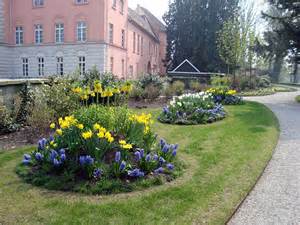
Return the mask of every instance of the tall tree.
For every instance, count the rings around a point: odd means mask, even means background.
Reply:
[[[272,28],[273,32],[277,34],[277,38],[280,38],[279,42],[283,42],[287,41],[286,50],[290,51],[289,52],[289,56],[293,59],[294,63],[294,82],[300,82],[300,75],[298,69],[300,62],[300,4],[299,0],[268,0],[271,8],[268,12],[264,12],[263,15],[271,24],[273,24]],[[279,48],[282,48],[281,44],[276,46]],[[274,65],[275,68],[278,65]]]
[[[210,71],[215,72],[222,71],[226,71],[226,66],[219,55],[216,42],[217,38],[217,33],[222,27],[223,23],[233,16],[238,8],[238,0],[171,0],[169,11],[164,17],[165,22],[167,26],[168,42],[168,54],[167,56],[171,63],[169,67],[173,68],[186,58],[188,59],[203,71]]]

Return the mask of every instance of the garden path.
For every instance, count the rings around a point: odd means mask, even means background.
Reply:
[[[300,225],[300,104],[295,102],[296,95],[300,95],[300,92],[278,93],[274,95],[261,97],[250,97],[245,99],[260,102],[266,105],[275,113],[278,118],[280,123],[281,133],[278,145],[275,150],[273,157],[267,167],[262,176],[250,194],[242,204],[228,224],[231,225]]]

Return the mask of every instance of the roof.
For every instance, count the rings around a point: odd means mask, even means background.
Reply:
[[[199,69],[195,66],[187,59],[186,59],[172,71],[170,72],[181,72],[196,73],[200,73]]]
[[[157,37],[157,36],[152,29],[150,24],[149,24],[148,20],[147,20],[140,15],[134,10],[130,8],[128,8],[128,17],[129,21],[137,25],[141,29],[145,31],[147,33],[153,38],[157,41],[159,41]]]
[[[148,20],[150,24],[154,27],[156,27],[160,29],[158,30],[165,32],[166,30],[166,26],[156,17],[147,9],[138,5],[137,10],[136,8],[137,13],[141,15],[141,16],[145,16]]]

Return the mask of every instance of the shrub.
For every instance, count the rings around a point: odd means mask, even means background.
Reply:
[[[134,84],[132,88],[132,91],[130,93],[130,98],[131,98],[137,101],[142,100],[143,98],[144,91],[139,85],[135,84]]]
[[[213,76],[211,79],[211,85],[214,87],[226,88],[230,88],[232,84],[232,81],[230,77],[226,76],[223,77],[219,76]]]
[[[40,139],[37,149],[30,154],[25,154],[22,163],[28,167],[21,166],[18,170],[18,174],[28,181],[32,183],[56,189],[79,191],[90,193],[111,193],[114,185],[117,184],[117,191],[130,190],[132,190],[136,182],[140,180],[147,180],[162,176],[173,176],[175,158],[178,149],[178,145],[170,145],[163,140],[156,144],[156,136],[151,129],[151,115],[142,114],[140,115],[132,114],[127,108],[121,107],[112,108],[94,105],[89,107],[80,109],[72,116],[68,116],[64,118],[59,118],[58,123],[54,123],[50,124],[51,129],[55,130],[54,136],[47,139]],[[57,181],[64,182],[61,186]]]
[[[153,100],[152,101],[156,99],[160,96],[161,92],[161,89],[157,86],[151,84],[147,86],[146,87],[144,90],[143,97],[145,99]]]
[[[226,114],[222,105],[220,104],[215,104],[213,96],[209,93],[202,92],[195,94],[188,94],[173,98],[169,105],[163,108],[163,110],[158,119],[163,123],[180,124],[202,124],[214,122],[221,119],[225,118]]]
[[[164,80],[158,75],[150,74],[147,74],[143,75],[143,76],[139,78],[138,82],[141,88],[145,89],[147,86],[151,85],[160,89],[164,88],[163,87]]]
[[[175,94],[178,95],[182,95],[184,92],[185,88],[185,84],[181,81],[175,81],[172,85],[172,89],[173,89]]]
[[[200,92],[202,90],[202,86],[201,86],[200,82],[196,81],[197,80],[192,80],[189,85],[190,89],[195,92]]]
[[[296,101],[300,103],[300,96],[297,96],[296,99]]]
[[[3,105],[1,105],[0,108],[0,134],[5,134],[10,133],[16,131],[19,127],[19,125],[15,123],[14,119],[12,118],[11,114],[7,108]]]
[[[224,88],[210,88],[207,92],[212,94],[213,98],[214,98],[214,102],[221,104],[228,105],[234,105],[243,104],[243,100],[241,97],[237,96],[236,97],[237,91],[235,90],[231,90]]]

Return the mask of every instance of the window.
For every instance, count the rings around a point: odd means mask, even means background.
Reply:
[[[16,29],[16,44],[19,45],[23,44],[23,27],[21,26],[17,26]]]
[[[142,36],[141,39],[141,54],[143,57],[144,48],[143,50],[144,46],[143,47],[144,40]]]
[[[81,42],[85,42],[87,39],[87,27],[86,22],[80,21],[82,22],[78,22],[77,25],[77,41]]]
[[[110,72],[113,73],[114,69],[114,59],[112,56],[110,59]]]
[[[44,58],[42,57],[38,57],[38,75],[40,76],[44,76]]]
[[[125,61],[126,60],[122,59],[122,77],[124,77],[125,73]]]
[[[37,44],[41,44],[43,41],[43,26],[41,24],[37,24],[36,26],[35,24],[35,43]]]
[[[33,6],[36,7],[40,7],[44,6],[44,0],[33,0]]]
[[[112,6],[115,10],[117,5],[117,0],[112,0]]]
[[[131,64],[129,67],[129,75],[131,79],[133,76],[133,66]]]
[[[112,44],[113,44],[114,38],[114,25],[113,24],[109,24],[109,43]]]
[[[29,74],[28,70],[29,72],[28,58],[22,58],[22,70],[23,76],[28,76]]]
[[[86,71],[86,60],[85,56],[80,56],[79,59],[79,69],[80,75],[84,75]]]
[[[120,13],[123,14],[124,12],[124,1],[122,0],[120,0]]]
[[[56,43],[63,43],[64,41],[64,24],[62,23],[57,23],[59,24],[55,24],[55,39]]]
[[[125,30],[123,29],[121,33],[122,33],[121,41],[121,45],[124,49],[125,47]]]
[[[152,52],[151,54],[151,42],[149,40],[149,54],[151,57]]]
[[[136,49],[136,34],[134,31],[133,36],[133,53],[135,53]]]
[[[137,54],[140,54],[140,35],[138,35],[137,44]]]
[[[87,4],[88,2],[88,0],[75,0],[75,3],[78,4]]]
[[[63,57],[57,57],[57,74],[63,76],[64,74],[64,70]]]

